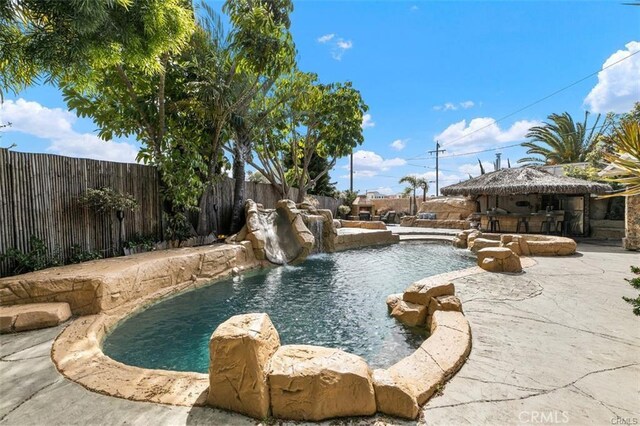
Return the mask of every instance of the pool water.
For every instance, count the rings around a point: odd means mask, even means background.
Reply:
[[[282,344],[309,344],[339,348],[364,357],[373,368],[386,367],[412,353],[427,337],[425,330],[409,329],[388,315],[386,298],[389,294],[402,292],[411,283],[425,277],[472,266],[475,260],[461,251],[444,244],[409,242],[394,245],[310,256],[302,265],[270,268],[251,272],[166,299],[124,321],[106,338],[103,349],[106,355],[123,363],[141,367],[207,373],[209,363],[208,342],[216,327],[233,315],[254,312],[267,312],[278,331]]]

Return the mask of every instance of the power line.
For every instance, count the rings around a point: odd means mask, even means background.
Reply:
[[[531,107],[548,99],[553,96],[566,90],[582,82],[604,70],[605,70],[623,61],[628,59],[640,52],[639,50],[625,57],[610,64],[597,71],[594,72],[558,90],[535,101],[488,124],[449,142],[450,144],[454,143],[479,131],[485,129],[510,117]]]
[[[488,124],[473,131],[463,135],[447,143],[449,145],[465,138],[513,116],[518,113],[523,111],[548,99],[596,75],[600,72],[609,68],[640,53],[640,49],[625,57],[618,60],[586,76],[543,97],[500,118],[495,120]],[[496,148],[494,149],[489,149],[466,154],[463,155],[469,155],[496,150],[501,148]],[[423,159],[427,159],[427,157],[416,157],[405,158],[407,161]],[[442,156],[441,158],[447,158],[457,156],[462,156],[463,154]],[[509,148],[521,145],[520,144],[516,144],[503,147],[502,148]]]

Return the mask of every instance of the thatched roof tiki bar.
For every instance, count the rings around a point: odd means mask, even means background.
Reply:
[[[554,175],[536,167],[506,168],[442,188],[442,194],[475,197],[481,217],[481,228],[499,232],[559,233],[577,236],[587,236],[589,232],[589,201],[592,194],[601,194],[613,191],[609,185],[575,178]]]

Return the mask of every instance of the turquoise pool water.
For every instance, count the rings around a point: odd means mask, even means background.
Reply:
[[[251,272],[167,299],[122,322],[106,339],[103,349],[108,356],[126,364],[148,368],[199,372],[206,373],[208,369],[208,340],[217,326],[233,315],[252,312],[267,312],[278,331],[282,344],[308,344],[335,347],[364,357],[372,367],[386,367],[413,352],[426,339],[426,332],[407,328],[388,315],[385,299],[389,294],[402,292],[412,282],[425,277],[475,265],[475,259],[448,245],[415,242],[311,256],[302,265],[278,267]]]

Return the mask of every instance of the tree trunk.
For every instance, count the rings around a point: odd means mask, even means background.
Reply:
[[[233,171],[234,185],[234,194],[232,210],[232,218],[230,230],[230,234],[235,234],[240,230],[244,223],[245,182],[245,147],[247,146],[246,141],[235,141],[234,146]]]

